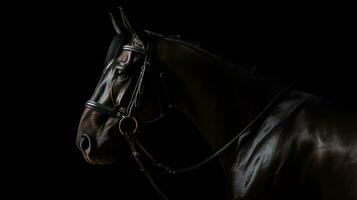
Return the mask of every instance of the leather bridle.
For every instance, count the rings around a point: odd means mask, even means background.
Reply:
[[[145,59],[143,64],[141,67],[140,73],[133,91],[127,106],[119,109],[115,106],[113,108],[97,102],[93,100],[86,101],[85,107],[105,115],[119,119],[119,130],[123,135],[128,133],[133,134],[137,131],[138,127],[138,122],[136,118],[131,114],[134,108],[138,107],[140,98],[142,94],[143,90],[143,81],[146,70],[148,65],[150,65],[149,58],[150,60],[150,54],[147,54],[145,49],[134,47],[135,46],[124,45],[121,50],[133,51],[145,55]],[[123,127],[133,127],[130,131]],[[110,89],[113,90],[113,88]]]
[[[136,133],[139,127],[139,123],[133,114],[133,110],[139,106],[141,97],[143,93],[143,85],[146,72],[151,63],[151,59],[152,47],[150,42],[149,42],[146,49],[127,45],[123,45],[122,50],[132,51],[139,53],[145,56],[144,62],[141,67],[139,76],[136,83],[127,106],[119,109],[115,106],[113,108],[97,102],[93,100],[86,101],[85,107],[99,113],[115,118],[119,120],[118,124],[120,133],[124,136],[130,148],[132,154],[140,169],[145,175],[151,184],[163,199],[168,200],[167,196],[160,189],[140,159],[140,155],[137,147],[150,159],[153,165],[165,171],[163,174],[174,174],[183,173],[194,170],[204,165],[215,158],[224,151],[238,139],[238,146],[239,146],[241,138],[248,134],[250,127],[268,111],[281,95],[291,89],[291,86],[282,89],[262,111],[243,129],[222,147],[211,155],[201,161],[187,167],[179,168],[172,167],[157,161],[143,146],[136,137]],[[155,120],[155,121],[163,117],[168,110],[172,107],[179,108],[173,104],[171,104],[162,72],[159,72],[160,76],[161,84],[165,91],[167,99],[167,106],[164,110],[160,104],[160,115]]]
[[[160,164],[154,160],[152,156],[148,152],[138,141],[135,135],[139,127],[139,123],[133,114],[133,110],[138,107],[140,102],[140,98],[143,93],[143,89],[144,77],[151,62],[151,52],[152,48],[149,42],[146,49],[140,48],[128,45],[123,45],[122,50],[132,51],[139,53],[145,56],[144,61],[141,67],[139,76],[136,83],[127,106],[119,109],[115,106],[113,108],[97,102],[93,100],[86,101],[85,107],[99,113],[115,118],[119,120],[118,124],[120,133],[124,136],[131,150],[132,155],[142,171],[155,189],[160,195],[164,199],[168,199],[164,193],[160,190],[156,183],[153,179],[151,174],[146,169],[139,157],[139,154],[136,147],[138,146],[151,159],[153,164],[158,167],[165,169],[164,165]],[[159,102],[161,111],[159,116],[152,121],[156,121],[163,117],[165,114],[172,106],[167,99],[168,104],[166,110],[162,109],[161,101]],[[169,98],[166,90],[166,86],[163,80],[163,75],[164,74],[160,73],[161,84],[165,91],[167,97]]]

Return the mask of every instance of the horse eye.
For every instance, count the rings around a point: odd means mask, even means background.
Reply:
[[[128,79],[129,77],[128,73],[126,72],[128,71],[122,68],[115,68],[114,74],[114,78],[115,78],[120,81],[124,81]]]
[[[117,69],[116,72],[116,76],[120,76],[125,74],[125,71],[122,69]]]

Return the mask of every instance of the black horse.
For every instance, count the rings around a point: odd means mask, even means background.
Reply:
[[[357,199],[357,114],[340,108],[316,96],[296,90],[291,87],[277,86],[258,77],[239,66],[234,65],[204,50],[185,42],[146,31],[140,34],[135,33],[122,11],[122,23],[116,23],[112,17],[114,27],[118,34],[114,38],[110,46],[102,76],[91,99],[87,103],[78,130],[77,143],[86,161],[95,164],[109,164],[117,161],[121,146],[128,146],[133,157],[152,185],[163,199],[174,199],[178,197],[168,194],[165,188],[170,188],[170,184],[156,184],[163,177],[172,176],[199,171],[214,160],[219,160],[221,169],[224,174],[226,192],[220,199]],[[194,162],[181,163],[176,167],[162,156],[166,150],[150,142],[156,141],[165,142],[155,134],[151,135],[146,134],[146,127],[155,125],[164,120],[171,110],[177,110],[182,113],[194,124],[212,153],[198,159]],[[173,133],[165,132],[166,137],[175,137]],[[189,135],[185,142],[189,143]],[[183,143],[180,148],[187,147]]]

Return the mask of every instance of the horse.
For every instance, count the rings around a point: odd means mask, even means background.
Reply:
[[[229,62],[207,51],[187,42],[148,31],[138,33],[134,31],[122,9],[120,23],[111,15],[113,26],[117,33],[109,47],[102,75],[90,100],[86,102],[84,111],[79,124],[76,143],[86,161],[93,164],[111,164],[117,162],[123,152],[130,154],[137,165],[161,199],[183,199],[169,193],[170,184],[159,180],[163,177],[173,177],[188,173],[195,174],[215,161],[219,163],[215,169],[222,172],[224,179],[220,184],[224,185],[222,196],[211,199],[241,200],[270,199],[357,199],[357,113],[341,108],[326,100],[315,95],[301,91],[289,85],[278,85],[259,77],[240,66]],[[183,162],[188,159],[187,163],[168,162],[176,157],[162,157],[166,149],[160,149],[158,143],[165,143],[158,134],[146,131],[148,126],[155,126],[164,121],[173,109],[182,114],[194,125],[200,136],[195,139],[206,145],[204,157],[183,158],[177,159]],[[189,143],[191,131],[187,130],[183,135],[183,142]],[[179,134],[173,130],[164,133],[165,139],[176,138],[172,133]],[[179,152],[184,152],[187,144],[182,144],[177,147]],[[193,154],[205,145],[199,145],[189,151]],[[191,199],[189,193],[184,199]]]

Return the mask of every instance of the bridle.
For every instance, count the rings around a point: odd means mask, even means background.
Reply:
[[[133,51],[145,55],[144,62],[140,69],[140,73],[129,101],[127,107],[121,107],[119,110],[117,106],[113,108],[97,102],[93,100],[86,101],[85,107],[90,109],[96,112],[115,118],[119,118],[119,130],[123,135],[129,133],[133,134],[137,131],[138,127],[138,122],[136,118],[131,114],[134,108],[138,107],[140,98],[143,92],[143,81],[146,70],[150,63],[148,60],[150,59],[150,54],[147,54],[145,49],[140,48],[128,45],[124,45],[121,50]],[[132,127],[133,129],[127,131],[125,127]],[[130,125],[134,125],[133,127]],[[110,89],[113,90],[113,88]],[[112,97],[112,92],[111,95]]]
[[[132,154],[135,160],[150,182],[163,199],[168,199],[164,193],[160,190],[156,183],[153,179],[151,174],[146,169],[139,157],[139,154],[137,150],[137,146],[151,159],[153,164],[158,167],[164,169],[168,170],[170,168],[165,165],[161,164],[155,160],[153,158],[145,148],[140,144],[135,135],[139,127],[139,124],[135,116],[133,116],[133,110],[139,106],[140,102],[140,98],[143,93],[143,89],[144,77],[151,62],[151,52],[153,48],[151,47],[151,43],[149,42],[146,49],[128,45],[123,45],[122,50],[132,51],[144,55],[144,61],[141,67],[139,76],[136,83],[127,106],[119,109],[115,106],[113,108],[97,102],[93,100],[86,101],[85,107],[99,113],[115,118],[119,120],[118,124],[120,133],[122,134],[128,143]],[[161,101],[160,104],[160,109],[162,109],[158,117],[150,121],[156,121],[163,117],[165,114],[172,106],[169,102],[166,86],[163,80],[163,75],[164,74],[160,73],[160,78],[162,86],[165,91],[167,99],[167,107],[164,111],[161,107]]]
[[[271,101],[250,123],[221,148],[203,160],[187,167],[181,168],[171,167],[156,160],[144,147],[137,139],[135,133],[138,131],[139,123],[133,114],[133,110],[139,106],[141,97],[143,93],[143,88],[144,78],[148,68],[151,64],[151,56],[153,48],[152,46],[153,42],[152,41],[147,44],[147,49],[127,45],[123,45],[122,50],[131,51],[139,53],[145,56],[144,61],[141,67],[139,76],[136,83],[127,106],[119,109],[115,106],[113,108],[97,102],[93,100],[86,101],[85,107],[99,113],[118,119],[119,130],[126,140],[132,153],[133,157],[139,166],[141,171],[143,172],[151,184],[163,199],[168,200],[167,196],[160,189],[144,165],[140,158],[137,146],[151,161],[153,166],[157,167],[166,171],[162,174],[176,174],[188,172],[196,169],[204,165],[218,156],[237,140],[238,140],[238,147],[240,144],[241,138],[247,135],[251,126],[257,121],[270,109],[280,96],[290,90],[290,86],[285,88],[278,92],[278,93]],[[163,77],[163,73],[159,71],[161,85],[164,90],[167,100],[167,105],[165,109],[159,108],[161,109],[159,117],[156,118],[155,121],[163,117],[168,110],[173,107],[180,109],[170,101],[166,85]]]
[[[147,73],[148,68],[151,64],[151,56],[152,46],[153,42],[149,42],[146,49],[129,45],[125,45],[120,49],[135,52],[144,55],[144,61],[140,69],[139,75],[128,103],[127,106],[115,105],[114,99],[113,88],[113,83],[112,86],[110,96],[112,99],[113,107],[110,107],[92,100],[92,99],[86,102],[85,107],[90,109],[96,112],[115,118],[119,119],[119,128],[120,132],[124,135],[129,133],[134,134],[138,129],[139,124],[136,118],[133,114],[134,109],[138,108],[140,104],[140,100],[143,93],[143,88],[145,74]],[[150,123],[158,120],[163,117],[168,110],[172,105],[170,101],[165,82],[163,77],[163,73],[159,71],[160,77],[160,87],[162,88],[164,95],[166,105],[162,105],[162,98],[158,97],[159,102],[160,106],[160,115],[145,123]],[[132,127],[132,129],[125,128],[127,127]],[[130,124],[134,125],[135,126],[130,126]],[[160,93],[157,90],[156,93]]]

